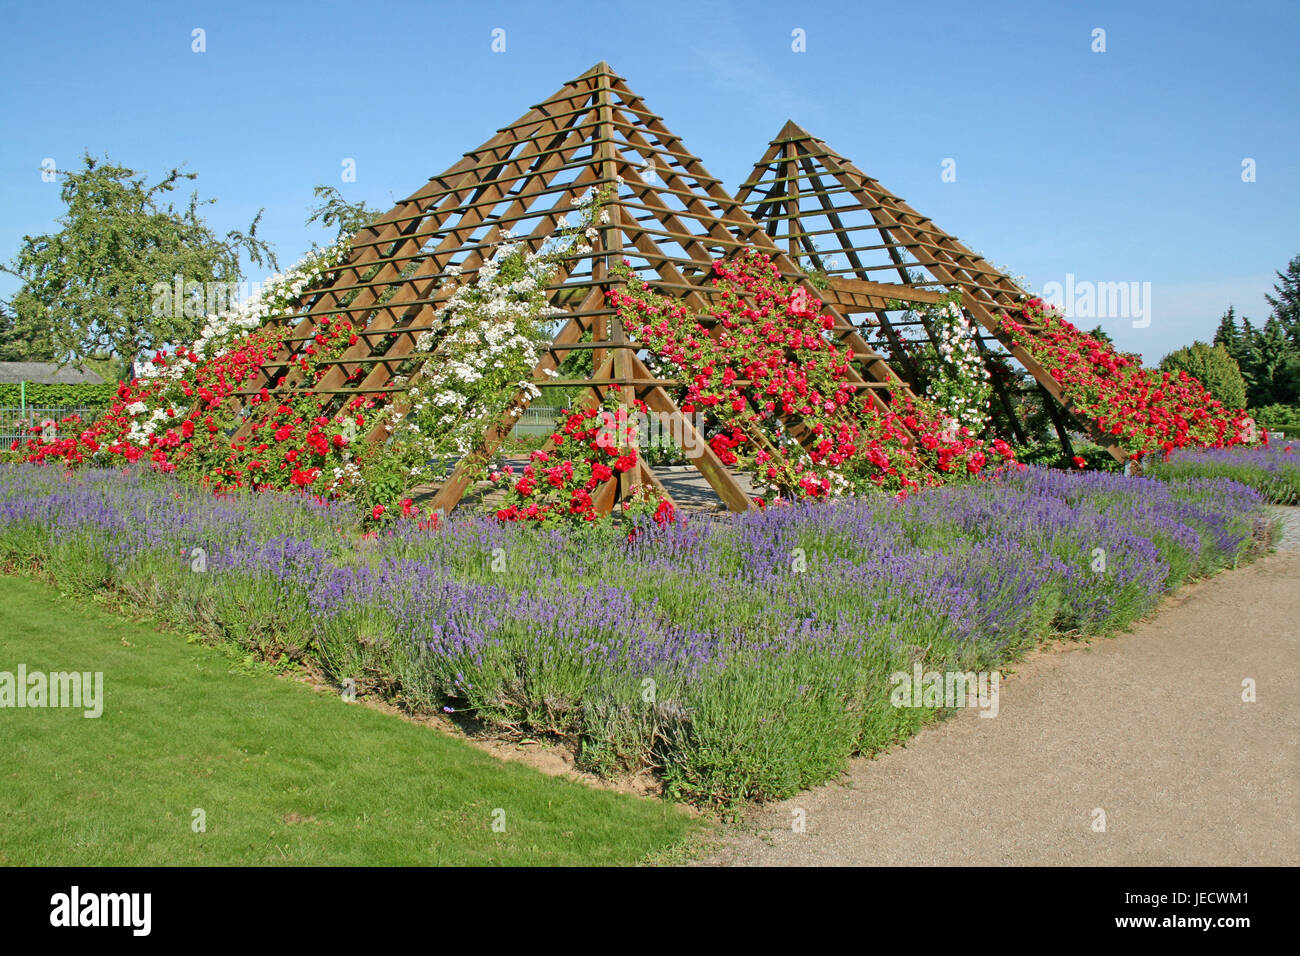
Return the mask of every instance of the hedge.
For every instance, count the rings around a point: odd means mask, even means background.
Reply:
[[[25,389],[26,404],[51,407],[97,407],[111,404],[116,397],[117,383],[44,384],[28,382]],[[0,383],[0,407],[20,407],[23,393],[19,383]]]
[[[1300,405],[1273,404],[1249,409],[1248,410],[1259,425],[1271,427],[1280,426],[1300,427]]]
[[[1247,409],[1259,428],[1270,431],[1280,431],[1285,433],[1288,438],[1300,437],[1300,406],[1296,405],[1273,404],[1265,406]]]

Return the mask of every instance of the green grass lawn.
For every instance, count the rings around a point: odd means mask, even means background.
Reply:
[[[105,708],[98,720],[71,709],[0,709],[0,865],[629,864],[674,853],[696,825],[671,804],[599,791],[495,759],[449,736],[235,663],[221,651],[66,598],[46,584],[23,577],[0,576],[0,671],[103,671]],[[197,807],[206,815],[206,833],[191,828]],[[504,810],[504,832],[493,832],[495,810]]]

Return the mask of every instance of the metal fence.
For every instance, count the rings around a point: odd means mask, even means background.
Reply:
[[[15,440],[24,440],[32,436],[31,428],[41,426],[44,422],[52,420],[57,423],[62,419],[73,414],[80,415],[85,422],[92,422],[103,409],[99,407],[52,407],[28,405],[25,409],[18,407],[0,407],[0,450],[8,450]]]
[[[529,406],[522,414],[512,429],[511,434],[515,436],[538,435],[548,434],[555,430],[555,419],[560,409],[547,406]]]

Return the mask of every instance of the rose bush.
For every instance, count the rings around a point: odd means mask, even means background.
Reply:
[[[517,522],[595,521],[600,517],[595,501],[604,487],[639,467],[639,436],[635,419],[628,414],[629,407],[645,414],[645,404],[637,399],[625,406],[619,399],[620,386],[611,385],[600,405],[561,412],[559,423],[545,448],[534,451],[519,476],[510,465],[492,474],[492,479],[505,489],[504,500],[496,512],[499,520]],[[648,514],[657,525],[673,520],[673,505],[651,484],[638,485],[636,494],[622,505],[622,513],[629,518]]]
[[[683,413],[703,412],[712,435],[710,443],[724,464],[742,466],[774,497],[825,498],[877,489],[905,495],[918,488],[979,474],[1014,461],[1009,445],[999,440],[987,445],[927,400],[896,395],[883,411],[870,399],[869,386],[852,371],[853,349],[840,347],[828,335],[834,318],[821,312],[822,302],[785,279],[768,255],[747,249],[730,260],[714,262],[710,281],[718,296],[703,314],[692,311],[682,302],[656,294],[624,264],[625,289],[606,294],[631,334],[652,351],[651,366],[657,373],[686,382],[677,395]]]
[[[1257,431],[1247,411],[1227,409],[1194,378],[1183,371],[1174,374],[1145,369],[1134,358],[1117,352],[1110,344],[1079,330],[1037,297],[1026,300],[1017,311],[1000,316],[1002,330],[1049,371],[1062,388],[1074,411],[1085,415],[1102,435],[1107,436],[1136,460],[1157,453],[1167,454],[1180,447],[1226,447],[1266,442],[1267,436]]]
[[[908,339],[902,331],[891,345],[900,349],[924,377],[926,398],[976,435],[981,435],[988,426],[990,401],[993,393],[990,373],[978,347],[976,330],[961,308],[961,293],[952,293],[933,305],[891,301],[890,309],[904,310],[921,323],[927,335],[920,339]],[[882,328],[877,326],[879,341],[889,341]]]
[[[540,250],[530,251],[506,234],[468,282],[459,284],[460,267],[448,265],[441,288],[446,297],[393,382],[394,391],[366,391],[350,395],[318,389],[363,334],[344,314],[321,317],[308,342],[289,342],[284,317],[292,317],[310,288],[347,254],[346,244],[330,247],[267,283],[262,295],[209,321],[198,341],[189,347],[157,353],[135,378],[119,385],[113,406],[89,427],[74,416],[62,421],[54,435],[42,428],[14,446],[30,462],[60,461],[67,465],[145,460],[156,470],[189,474],[213,489],[298,490],[325,498],[356,497],[376,519],[395,513],[406,490],[426,475],[442,474],[448,464],[474,454],[484,431],[518,391],[538,395],[531,376],[557,310],[550,307],[546,290],[561,258],[590,251],[602,195],[594,190],[577,202],[577,223],[567,222]],[[341,386],[357,386],[374,364],[363,358],[346,364]],[[299,346],[290,362],[277,362],[289,343]]]
[[[15,445],[29,462],[146,462],[158,471],[186,473],[212,489],[297,490],[326,498],[357,497],[371,513],[396,514],[411,484],[467,456],[487,474],[492,466],[475,441],[515,393],[537,394],[531,375],[555,314],[546,290],[561,257],[589,252],[602,214],[600,194],[591,193],[548,245],[534,252],[507,238],[464,285],[450,266],[442,287],[447,296],[393,384],[403,397],[384,391],[337,394],[318,388],[363,334],[344,313],[326,316],[285,364],[288,322],[309,289],[347,254],[345,244],[324,250],[269,283],[260,298],[210,320],[196,344],[154,356],[134,379],[120,384],[113,406],[89,427],[72,417]],[[820,499],[880,490],[904,497],[919,488],[993,473],[1015,462],[1006,442],[979,440],[975,408],[987,387],[958,310],[949,308],[942,399],[963,398],[953,409],[897,393],[881,404],[853,369],[854,351],[836,341],[820,300],[785,279],[767,254],[749,249],[711,266],[712,303],[700,312],[651,290],[626,264],[616,271],[626,283],[606,296],[658,375],[682,382],[674,394],[684,414],[701,414],[710,446],[723,463],[750,471],[766,497]],[[1153,372],[1071,325],[1035,298],[1002,319],[1002,329],[1056,376],[1073,408],[1136,458],[1184,447],[1224,447],[1258,441],[1247,413],[1226,410],[1190,375]],[[601,407],[566,413],[548,448],[534,455],[523,475],[494,471],[507,496],[497,511],[502,520],[594,520],[601,487],[638,467],[637,436],[614,433],[630,427],[615,393]],[[667,520],[671,509],[651,485],[624,509]],[[347,364],[344,384],[358,384],[373,365],[364,358]]]

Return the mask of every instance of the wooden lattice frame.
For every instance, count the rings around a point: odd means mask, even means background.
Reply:
[[[555,232],[577,198],[594,187],[613,190],[590,254],[566,259],[549,291],[552,304],[567,311],[567,319],[533,373],[537,385],[586,386],[585,401],[597,401],[615,384],[622,402],[643,399],[651,413],[689,439],[688,457],[730,510],[743,512],[753,502],[676,405],[670,391],[684,383],[652,376],[604,294],[622,281],[610,274],[610,257],[627,258],[653,288],[703,310],[714,299],[708,277],[713,261],[752,246],[770,253],[785,278],[799,282],[812,297],[826,298],[722,185],[603,61],[533,108],[354,237],[348,257],[303,301],[300,312],[284,317],[285,346],[237,396],[247,399],[264,387],[274,392],[294,389],[300,375],[294,362],[325,317],[346,314],[357,328],[358,339],[312,390],[340,405],[360,393],[405,406],[404,392],[418,381],[393,382],[417,358],[416,342],[448,294],[441,289],[449,266],[457,265],[468,282],[507,228],[533,250]],[[830,333],[854,350],[853,380],[882,409],[889,395],[910,393],[907,386],[832,301],[825,310],[835,321]],[[593,496],[598,511],[606,512],[644,481],[662,487],[644,462]],[[437,491],[430,506],[450,510],[460,501],[475,475],[475,466],[462,461]],[[485,435],[479,452],[491,456],[505,439],[528,397],[520,392]],[[568,351],[593,349],[593,376],[580,381],[551,377]],[[889,299],[926,302],[928,293],[905,285],[881,284],[880,294]],[[376,443],[387,436],[377,424],[366,437]]]
[[[963,310],[977,325],[977,343],[993,376],[994,394],[1012,431],[1006,438],[1025,439],[1011,402],[1011,388],[1000,366],[1007,355],[1019,362],[1038,384],[1047,411],[1068,455],[1072,453],[1064,416],[1071,415],[1080,427],[1121,462],[1127,456],[1085,416],[1073,411],[1058,382],[1029,353],[1001,331],[998,315],[1015,307],[1025,294],[1012,279],[943,230],[791,120],[779,132],[736,195],[773,241],[784,244],[792,259],[808,258],[814,268],[828,275],[830,288],[822,293],[846,316],[866,315],[889,342],[896,370],[913,380],[917,377],[900,343],[899,328],[920,324],[931,343],[935,344],[934,330],[922,320],[891,320],[886,308],[891,294],[878,280],[881,273],[894,273],[918,295],[909,301],[937,301],[946,293],[960,291]]]

